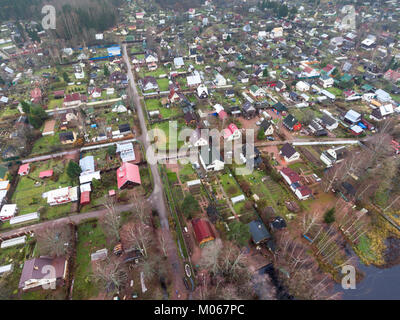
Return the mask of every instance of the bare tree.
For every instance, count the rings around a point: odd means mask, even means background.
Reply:
[[[114,292],[119,290],[124,287],[128,279],[127,273],[123,264],[116,259],[108,258],[102,261],[97,261],[95,269],[92,275],[94,279],[102,284],[106,288],[107,292]]]
[[[115,207],[115,201],[113,198],[106,196],[105,198],[104,196],[102,203],[104,207],[105,207],[107,211],[105,215],[101,218],[101,223],[106,234],[113,239],[118,242],[120,240],[120,236],[119,229],[120,231],[121,221],[120,216]]]
[[[37,230],[36,235],[38,247],[40,254],[48,256],[57,257],[67,254],[69,248],[72,240],[73,234],[71,227],[68,225],[55,225],[54,222],[51,226],[47,226]]]
[[[150,227],[140,222],[132,224],[127,227],[127,239],[128,245],[132,248],[139,249],[144,257],[147,257],[147,248],[151,245],[152,241],[152,235],[150,232]]]

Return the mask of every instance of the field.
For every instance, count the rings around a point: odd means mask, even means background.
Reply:
[[[35,141],[31,154],[41,154],[51,152],[53,147],[60,146],[61,144],[59,138],[59,133],[56,132],[54,135],[50,135],[44,136]]]
[[[150,140],[151,142],[153,137],[157,139],[155,143],[156,147],[160,150],[172,149],[175,148],[179,149],[184,143],[184,141],[170,141],[170,122],[171,124],[171,132],[176,133],[176,137],[178,137],[180,131],[185,127],[185,122],[181,119],[175,122],[176,123],[176,127],[173,122],[168,121],[154,124],[150,128],[155,130],[154,135],[150,135]],[[154,136],[157,134],[159,136]]]

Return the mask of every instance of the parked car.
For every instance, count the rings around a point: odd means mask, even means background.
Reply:
[[[276,140],[275,139],[274,137],[269,136],[268,135],[267,140],[272,141]]]

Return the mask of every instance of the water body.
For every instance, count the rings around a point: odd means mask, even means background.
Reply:
[[[350,289],[344,290],[339,283],[335,288],[338,292],[342,292],[342,300],[400,300],[400,265],[398,264],[400,251],[399,249],[400,245],[400,239],[391,239],[387,239],[386,244],[388,248],[385,259],[387,262],[395,264],[393,266],[386,268],[379,268],[372,266],[367,266],[359,262],[357,268],[364,273],[364,277],[360,282],[356,284],[356,289]],[[355,256],[354,251],[347,245],[346,250],[350,256],[351,255]]]
[[[377,268],[373,266],[366,266],[361,263],[358,267],[365,275],[364,279],[356,285],[356,289],[349,289],[345,290],[339,285],[336,286],[337,291],[343,292],[342,299],[345,300],[400,300],[400,265],[385,269]]]

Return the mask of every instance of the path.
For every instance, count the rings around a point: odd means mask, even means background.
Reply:
[[[169,213],[166,206],[162,182],[157,162],[155,161],[149,161],[153,157],[152,148],[151,148],[145,120],[139,94],[138,94],[135,81],[126,48],[126,44],[123,44],[123,57],[128,70],[127,75],[129,80],[130,88],[129,93],[130,97],[133,101],[138,116],[142,134],[138,139],[138,140],[142,142],[145,150],[146,150],[146,156],[152,173],[154,189],[148,200],[151,204],[153,208],[157,210],[160,218],[160,222],[164,238],[167,244],[167,250],[169,262],[172,266],[173,276],[173,282],[172,299],[178,299],[177,291],[179,292],[182,299],[186,299],[186,293],[187,291],[182,280],[185,274],[182,263],[178,255],[177,247],[170,230],[169,227],[168,217]]]

